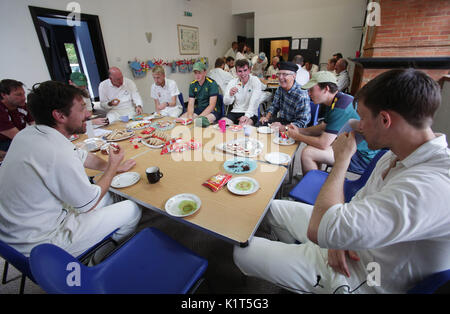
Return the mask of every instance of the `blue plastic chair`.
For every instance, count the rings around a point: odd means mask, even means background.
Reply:
[[[450,269],[443,271],[431,275],[423,280],[414,287],[407,292],[409,294],[427,294],[440,293],[444,293],[448,294],[450,291]]]
[[[14,267],[22,273],[19,293],[23,295],[25,283],[27,277],[35,282],[30,269],[29,264],[29,259],[24,255],[12,247],[0,240],[0,255],[5,260],[3,273],[2,280],[2,284],[7,284],[7,276],[9,264],[13,265]]]
[[[218,110],[221,110],[221,115],[219,119],[225,116],[225,108],[224,108],[225,106],[223,102],[223,95],[219,94],[217,100],[219,103],[220,109]]]
[[[14,267],[22,273],[19,293],[23,295],[25,283],[27,277],[31,280],[36,283],[31,271],[29,262],[29,258],[24,255],[12,247],[0,240],[0,254],[5,260],[3,273],[2,280],[2,284],[6,284],[9,264],[13,265]],[[84,252],[84,253],[76,258],[81,261],[86,260],[92,256],[95,252],[95,251],[109,242],[112,241],[111,236],[119,229],[116,229],[107,236],[101,241],[95,245]]]
[[[183,94],[180,91],[180,94],[178,94],[178,98],[182,106],[183,110],[182,109],[182,114],[186,112],[187,110],[186,106],[185,106]]]
[[[297,185],[290,191],[289,196],[298,201],[309,204],[314,205],[321,188],[328,176],[328,173],[320,170],[312,170],[307,173]],[[366,183],[378,161],[388,150],[380,150],[371,161],[362,175],[357,180],[351,180],[345,179],[344,186],[344,190],[345,202],[349,202],[352,198]]]
[[[146,228],[127,241],[108,257],[98,265],[90,267],[81,264],[72,256],[60,248],[51,244],[44,244],[37,246],[31,251],[30,260],[31,271],[38,284],[48,293],[146,293],[185,294],[197,287],[209,263],[204,258],[200,257],[155,228]],[[68,286],[68,279],[73,279]]]
[[[311,100],[310,102],[310,108],[311,116],[311,120],[308,125],[308,127],[310,126],[314,126],[318,124],[318,118],[319,114],[320,104],[314,104]]]

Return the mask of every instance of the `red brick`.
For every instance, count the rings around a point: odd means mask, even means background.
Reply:
[[[430,36],[430,40],[444,40],[449,39],[449,36]]]

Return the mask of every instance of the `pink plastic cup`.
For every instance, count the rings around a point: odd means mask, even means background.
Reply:
[[[219,127],[222,133],[223,131],[223,134],[226,130],[226,121],[224,120],[219,120],[218,125],[219,123]]]

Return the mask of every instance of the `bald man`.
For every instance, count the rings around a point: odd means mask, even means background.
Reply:
[[[143,114],[142,99],[134,82],[128,78],[124,78],[121,70],[116,67],[109,68],[109,79],[106,80],[100,83],[99,90],[100,106],[107,111],[107,117],[110,123],[119,120],[120,116],[126,116],[133,117],[137,114],[138,115]]]

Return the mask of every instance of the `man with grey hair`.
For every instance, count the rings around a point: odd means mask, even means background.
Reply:
[[[299,55],[294,56],[294,57],[292,62],[298,65],[298,69],[296,75],[296,82],[301,86],[302,86],[308,82],[310,78],[309,72],[304,69],[303,67],[304,61],[303,56]]]
[[[255,55],[251,60],[251,67],[252,65],[251,71],[253,75],[259,78],[263,78],[265,69],[267,67],[268,61],[266,56],[264,52],[260,52],[259,55]]]
[[[120,116],[124,116],[126,115],[132,117],[136,114],[139,115],[143,113],[143,108],[142,99],[137,89],[136,85],[132,80],[123,77],[123,75],[120,69],[116,67],[109,68],[109,79],[106,80],[100,83],[99,88],[100,107],[107,111],[107,117],[110,123],[119,120]]]
[[[337,79],[337,83],[339,91],[344,92],[348,92],[348,89],[350,84],[350,80],[349,75],[347,70],[348,64],[348,63],[344,58],[337,60],[335,67],[336,75]]]

